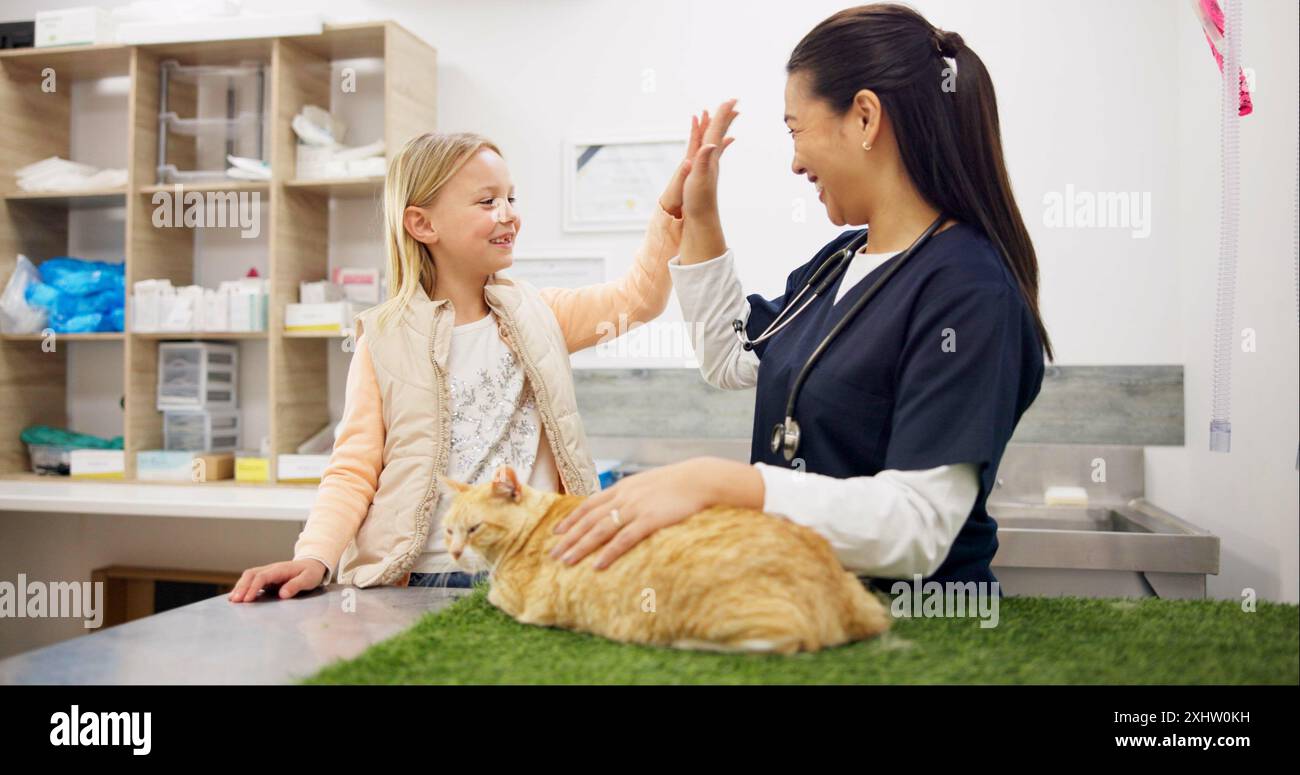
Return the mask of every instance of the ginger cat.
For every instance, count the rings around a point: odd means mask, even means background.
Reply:
[[[884,605],[838,562],[826,540],[811,529],[768,514],[746,509],[714,507],[653,533],[603,570],[594,571],[595,551],[571,567],[547,555],[560,538],[552,529],[584,498],[538,491],[520,483],[513,469],[502,466],[491,481],[473,487],[444,477],[455,498],[444,520],[448,550],[469,571],[477,554],[491,571],[490,602],[522,623],[568,628],[622,641],[690,649],[790,653],[820,649],[874,636],[890,628],[890,617]]]

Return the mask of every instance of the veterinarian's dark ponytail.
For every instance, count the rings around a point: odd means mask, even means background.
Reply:
[[[821,22],[797,44],[786,65],[787,73],[807,72],[814,94],[842,114],[849,109],[860,89],[874,90],[893,124],[902,160],[916,188],[933,206],[952,217],[980,228],[1001,254],[1017,282],[1031,312],[1048,360],[1054,360],[1053,350],[1038,307],[1038,266],[1036,253],[1014,197],[1004,163],[995,91],[983,62],[958,34],[937,29],[917,12],[904,6],[880,3],[846,9]]]

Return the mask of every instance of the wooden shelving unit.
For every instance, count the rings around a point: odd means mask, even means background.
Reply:
[[[124,341],[126,336],[125,332],[97,332],[93,333],[67,333],[58,335],[58,339],[65,341]],[[2,334],[0,338],[7,341],[43,341],[48,338],[42,334]]]
[[[226,181],[203,182],[184,184],[179,187],[184,191],[189,192],[193,191],[202,192],[217,191],[270,193],[272,181],[250,181],[230,180]],[[178,184],[157,184],[141,186],[136,191],[141,194],[153,194],[159,192],[171,192],[175,190]]]
[[[135,481],[135,453],[162,447],[162,415],[155,408],[158,344],[162,339],[263,340],[273,475],[275,454],[290,452],[328,421],[328,352],[341,336],[283,332],[284,305],[296,301],[299,281],[318,280],[328,275],[329,205],[331,198],[380,200],[383,179],[297,180],[295,174],[296,139],[289,123],[305,104],[331,105],[331,64],[337,60],[376,59],[383,61],[383,136],[390,155],[412,136],[436,128],[436,51],[394,22],[327,25],[321,35],[131,46],[112,45],[0,51],[0,137],[7,152],[0,159],[0,288],[13,271],[15,254],[23,253],[37,263],[68,250],[68,212],[81,207],[121,207],[125,209],[124,244],[127,289],[138,280],[164,277],[179,285],[194,282],[195,238],[193,229],[154,227],[152,196],[175,187],[156,183],[160,63],[173,58],[183,64],[235,64],[252,60],[267,63],[269,181],[231,181],[184,186],[185,191],[247,192],[260,198],[269,254],[267,260],[270,293],[267,332],[58,334],[57,341],[104,342],[122,348],[126,481]],[[47,67],[63,81],[127,75],[127,188],[51,194],[20,192],[14,185],[14,170],[53,155],[70,158],[71,89],[41,90]],[[30,470],[26,451],[18,436],[30,424],[67,425],[67,348],[44,349],[42,335],[0,336],[0,478]],[[193,144],[169,135],[167,157],[183,165],[194,156]],[[170,106],[184,114],[196,96],[173,88]],[[260,368],[245,361],[241,369]]]
[[[373,178],[300,180],[294,180],[286,182],[286,187],[293,190],[324,192],[332,196],[342,198],[375,198],[377,202],[382,193],[383,181],[382,176]]]
[[[234,340],[263,340],[268,339],[270,335],[268,331],[189,332],[140,332],[132,333],[131,336],[141,339],[164,340],[170,341],[207,340],[221,341]]]
[[[4,195],[8,201],[18,203],[42,204],[56,207],[83,206],[123,206],[127,192],[124,187],[114,189],[90,189],[73,192],[9,192]]]

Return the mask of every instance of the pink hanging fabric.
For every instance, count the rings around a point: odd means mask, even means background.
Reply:
[[[1221,72],[1224,67],[1224,59],[1219,49],[1224,41],[1225,16],[1217,0],[1194,0],[1204,33]],[[1238,77],[1240,99],[1238,115],[1245,116],[1252,112],[1253,106],[1244,71],[1239,70]],[[1237,3],[1242,0],[1230,0]]]

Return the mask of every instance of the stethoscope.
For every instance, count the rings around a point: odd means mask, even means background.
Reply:
[[[893,264],[854,304],[813,351],[798,374],[787,399],[784,422],[776,424],[773,429],[770,444],[772,452],[782,451],[787,462],[794,459],[800,443],[800,428],[793,416],[799,393],[813,365],[833,340],[853,319],[889,278],[902,267],[909,257],[919,250],[946,219],[943,213],[900,255]],[[802,313],[804,309],[829,288],[847,267],[855,253],[866,242],[869,232],[865,233],[823,262],[794,297],[759,336],[751,340],[745,335],[745,323],[739,319],[733,320],[733,328],[744,350],[749,351],[756,345],[772,337]],[[788,317],[784,315],[813,285],[817,285],[811,296]]]

